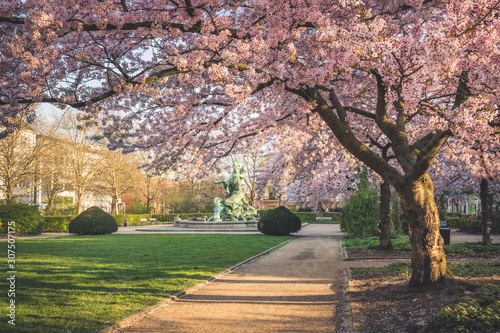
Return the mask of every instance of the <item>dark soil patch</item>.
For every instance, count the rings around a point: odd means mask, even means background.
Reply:
[[[347,258],[352,260],[361,259],[411,259],[411,251],[402,251],[390,250],[386,251],[374,249],[366,249],[364,250],[347,250]]]
[[[462,293],[457,290],[443,286],[420,289],[409,289],[409,276],[402,277],[381,277],[354,279],[350,281],[350,294],[355,321],[359,325],[358,332],[424,332],[429,319],[437,316],[440,308],[454,303]]]
[[[411,259],[411,251],[407,251],[387,250],[388,251],[373,249],[364,249],[362,250],[346,250],[348,260],[355,260],[378,259]],[[447,261],[478,260],[478,259],[485,260],[500,260],[500,256],[496,254],[490,254],[486,255],[481,253],[474,253],[468,256],[466,255],[459,255],[455,256],[447,255]]]
[[[417,289],[409,288],[409,273],[360,270],[353,269],[349,284],[349,297],[351,301],[354,317],[355,329],[359,332],[385,332],[432,333],[441,331],[430,330],[425,327],[431,318],[436,318],[441,308],[457,303],[459,297],[469,294],[473,290],[487,283],[500,284],[500,278],[482,277],[468,280],[464,279],[457,281],[446,281],[442,284],[430,287]]]

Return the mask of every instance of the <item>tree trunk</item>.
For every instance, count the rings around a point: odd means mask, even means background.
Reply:
[[[77,215],[79,215],[82,211],[82,205],[83,193],[77,193]]]
[[[390,186],[387,182],[383,181],[380,185],[380,210],[379,233],[379,241],[380,249],[385,250],[389,250],[393,249],[390,236]]]
[[[415,181],[406,183],[396,189],[401,199],[403,210],[408,221],[412,258],[412,274],[410,282],[410,287],[419,287],[431,285],[445,278],[453,278],[452,272],[448,269],[443,248],[444,241],[440,234],[440,222],[438,210],[434,198],[434,188],[430,177],[427,173]]]
[[[14,195],[13,194],[14,190],[14,186],[11,185],[10,181],[8,181],[8,183],[6,187],[6,200],[8,203],[12,203],[14,199]]]
[[[111,210],[112,214],[117,215],[118,215],[117,202],[117,200],[116,196],[113,195],[112,200],[111,206]]]
[[[50,214],[50,210],[51,211],[54,199],[54,196],[49,192],[48,196],[47,197],[47,204],[45,208],[45,212]]]
[[[492,223],[490,219],[489,196],[489,184],[487,179],[482,179],[480,185],[481,212],[482,218],[482,239],[481,243],[484,245],[487,245],[491,243],[491,235],[490,237],[491,225]]]

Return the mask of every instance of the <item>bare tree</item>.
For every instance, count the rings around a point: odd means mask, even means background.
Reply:
[[[257,196],[257,172],[269,163],[269,159],[264,156],[260,148],[254,147],[250,147],[244,153],[235,155],[231,155],[231,162],[236,161],[247,169],[247,177],[245,177],[244,182],[245,186],[247,190],[245,194],[247,200],[250,205],[254,207],[254,201]]]
[[[144,197],[146,201],[146,210],[149,215],[154,209],[154,203],[158,198],[162,187],[164,183],[167,178],[168,174],[167,172],[163,172],[159,173],[153,169],[148,169],[143,172],[139,186],[137,187]],[[138,155],[139,157],[139,161],[143,164],[150,162],[150,157],[148,152],[141,151]]]
[[[36,187],[40,182],[41,177],[39,165],[42,158],[50,149],[52,142],[44,136],[39,134],[21,119],[15,119],[16,127],[8,136],[0,140],[0,190],[4,193],[6,201],[12,201],[26,195]]]
[[[76,197],[77,214],[82,213],[82,206],[83,196],[86,191],[90,191],[97,183],[98,177],[105,167],[105,161],[107,157],[107,150],[100,144],[90,138],[97,133],[97,129],[93,127],[88,127],[84,124],[78,122],[75,113],[70,111],[65,114],[61,122],[62,137],[67,143],[67,162],[69,179]]]
[[[48,150],[44,155],[40,164],[41,175],[40,180],[40,186],[42,197],[42,202],[46,203],[45,211],[50,212],[54,205],[56,198],[70,187],[70,180],[68,176],[68,148],[67,143],[63,143],[59,140],[53,137],[48,139],[52,141],[51,149]]]
[[[106,152],[106,158],[103,162],[103,170],[99,178],[100,188],[100,192],[111,198],[111,212],[118,215],[118,200],[123,194],[137,186],[142,173],[138,169],[138,163],[133,154],[122,154],[121,151]]]

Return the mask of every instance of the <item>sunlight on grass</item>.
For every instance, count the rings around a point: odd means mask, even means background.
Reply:
[[[240,262],[287,240],[292,237],[271,237],[260,235],[107,235],[103,236],[79,236],[44,239],[23,240],[16,243],[16,324],[15,330],[9,325],[8,332],[95,332],[151,305],[168,296],[187,289]],[[2,266],[6,267],[7,243],[2,243]],[[8,304],[7,293],[3,291],[0,297],[1,304]],[[1,316],[6,319],[6,307],[2,305]],[[2,291],[8,290],[5,279],[1,284]]]

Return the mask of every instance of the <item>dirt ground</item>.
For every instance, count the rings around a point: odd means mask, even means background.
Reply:
[[[462,292],[452,287],[441,286],[432,288],[413,290],[408,287],[410,277],[378,277],[356,276],[350,282],[350,294],[353,313],[355,320],[355,329],[359,332],[388,332],[392,333],[401,332],[415,333],[420,332],[425,332],[425,327],[429,318],[437,316],[439,309],[455,302]]]
[[[401,332],[416,333],[430,333],[425,328],[429,320],[437,316],[441,308],[453,304],[460,297],[471,291],[458,282],[450,281],[429,288],[413,289],[409,288],[409,275],[399,275],[389,276],[385,273],[375,273],[371,272],[357,273],[354,269],[349,282],[349,291],[347,295],[351,302],[355,332],[365,333],[378,332],[397,333]],[[374,263],[381,263],[383,257],[387,265],[399,258],[406,258],[399,261],[409,262],[410,252],[366,250],[348,251],[348,257],[353,263],[363,262],[363,258],[371,258]],[[467,242],[477,242],[481,241],[481,235],[472,235],[453,231],[452,236],[452,243]],[[449,257],[447,262],[456,263],[481,260],[486,261],[499,261],[498,256],[487,259],[481,258],[457,258]],[[487,282],[496,282],[500,284],[500,277],[489,277]],[[493,235],[493,242],[498,243],[500,239],[499,235]],[[481,281],[480,277],[475,281]]]

